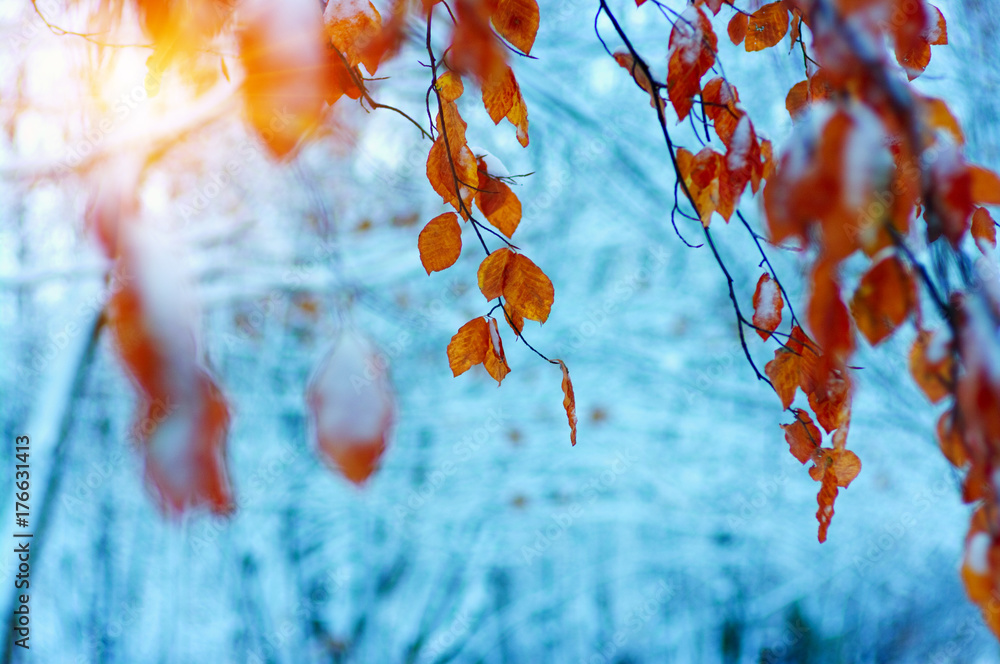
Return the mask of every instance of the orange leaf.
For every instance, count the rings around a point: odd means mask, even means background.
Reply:
[[[346,2],[339,0],[332,0],[325,6],[324,19],[326,30],[331,42],[336,49],[345,55],[349,63],[353,67],[362,62],[370,74],[374,74],[379,63],[377,55],[365,49],[378,36],[382,28],[381,16],[373,4],[369,1],[365,7],[364,2]]]
[[[978,248],[985,255],[989,255],[987,247],[995,249],[997,245],[996,224],[988,211],[984,208],[977,208],[973,215],[971,233],[976,242]]]
[[[826,467],[822,477],[822,483],[821,488],[817,496],[818,510],[816,514],[819,525],[818,539],[821,544],[826,541],[828,529],[834,514],[834,503],[838,493],[836,474],[831,465]]]
[[[454,72],[450,71],[442,75],[435,81],[435,85],[443,101],[452,102],[458,99],[464,92],[464,86],[460,75]]]
[[[826,367],[822,367],[827,373],[822,376],[804,376],[800,385],[807,394],[809,403],[817,417],[819,423],[827,433],[844,428],[849,423],[851,402],[851,388],[849,380],[841,369]],[[803,374],[816,370],[811,366],[807,369],[804,365]],[[815,356],[810,353],[807,357],[812,360]],[[822,362],[816,362],[815,365],[822,365]],[[846,428],[843,434],[846,438]]]
[[[810,474],[816,481],[822,481],[822,485],[817,497],[819,508],[816,515],[819,522],[819,541],[824,543],[834,512],[834,503],[838,493],[838,487],[847,487],[861,470],[861,462],[855,454],[848,450],[831,449],[823,448],[817,452],[815,460],[816,465],[810,469]]]
[[[958,121],[947,105],[945,101],[937,98],[924,98],[923,105],[927,119],[927,125],[932,129],[942,129],[948,131],[960,145],[965,143],[965,138]]]
[[[961,468],[969,461],[960,433],[954,425],[954,411],[947,411],[940,416],[937,426],[938,441],[943,454],[953,466]]]
[[[820,447],[822,440],[821,434],[806,411],[801,409],[794,409],[792,412],[796,419],[793,423],[780,425],[785,433],[785,438],[790,447],[790,451],[794,457],[804,464],[813,458],[814,454]]]
[[[931,17],[935,22],[935,26],[926,35],[931,45],[948,45],[948,40],[947,25],[944,17],[939,8],[933,5],[928,5],[930,9],[934,12]]]
[[[692,106],[692,98],[701,91],[700,81],[702,77],[714,64],[717,39],[708,18],[700,8],[688,7],[675,22],[670,36],[667,86],[669,98],[680,120],[686,119]]]
[[[478,317],[462,326],[452,338],[447,348],[449,364],[454,376],[460,375],[476,364],[483,363],[491,346],[489,325],[484,317]]]
[[[520,201],[507,184],[496,178],[491,177],[487,172],[485,162],[480,159],[478,187],[475,198],[476,204],[486,217],[488,221],[505,235],[510,238],[516,230],[521,219],[522,209]]]
[[[861,470],[861,463],[856,454],[849,450],[843,449],[821,448],[814,455],[815,466],[810,469],[810,474],[814,480],[819,481],[824,478],[828,470],[832,469],[837,486],[845,488],[854,480]]]
[[[731,41],[734,45],[738,45],[742,43],[746,37],[749,25],[749,16],[743,12],[739,12],[733,16],[728,25],[727,30]]]
[[[447,212],[432,219],[419,234],[418,245],[421,261],[428,275],[434,271],[441,271],[453,265],[460,256],[462,246],[461,235],[461,228],[457,220],[457,215],[452,212]]]
[[[841,361],[845,360],[854,348],[851,326],[851,318],[841,296],[840,284],[837,279],[836,268],[830,261],[819,261],[813,273],[812,284],[813,286],[808,305],[808,318],[811,329],[824,354]]]
[[[505,319],[507,320],[508,324],[515,333],[516,336],[520,337],[524,324],[524,318],[510,302],[506,303],[504,308],[505,312]]]
[[[515,47],[524,53],[529,54],[534,42],[539,25],[539,8],[536,0],[499,0],[491,18],[493,24],[500,35]]]
[[[230,421],[230,411],[228,403],[212,376],[203,368],[197,366],[188,394],[191,398],[179,399],[167,404],[158,401],[146,402],[141,412],[143,416],[137,425],[143,444],[146,480],[157,495],[161,507],[172,513],[179,513],[188,508],[205,505],[216,514],[229,514],[235,507],[227,467],[225,447]]]
[[[729,147],[733,136],[744,113],[737,105],[739,101],[737,88],[721,77],[715,77],[705,84],[702,94],[705,114],[713,123],[716,132],[723,144]]]
[[[620,51],[615,53],[613,57],[618,64],[629,72],[638,86],[650,95],[650,106],[654,108],[658,108],[662,111],[665,107],[664,101],[659,95],[657,90],[653,85],[643,68],[639,66],[635,58],[628,52]]]
[[[521,254],[513,254],[508,262],[504,273],[503,294],[506,300],[514,305],[523,317],[544,323],[547,319],[554,299],[554,289],[552,283],[542,270],[529,259]]]
[[[511,371],[506,361],[498,328],[496,319],[490,319],[488,329],[489,345],[483,362],[484,366],[490,375],[501,385],[503,378]]]
[[[939,332],[934,336],[929,332],[921,330],[918,334],[909,356],[909,366],[911,374],[918,385],[932,403],[938,403],[950,394],[953,370],[952,343],[940,343],[941,337],[936,336],[944,334]]]
[[[770,333],[777,329],[781,322],[782,318],[783,298],[777,284],[768,273],[763,273],[758,281],[753,298],[754,314],[752,320],[758,334],[765,341],[770,337]]]
[[[748,26],[745,42],[745,48],[748,53],[775,46],[787,34],[789,27],[789,16],[788,11],[784,3],[779,1],[763,6],[749,17]]]
[[[288,155],[319,122],[326,92],[326,78],[327,56],[319,5],[312,0],[248,0],[240,5],[241,26],[237,34],[241,58],[246,75],[241,88],[249,121],[274,155],[280,158]]]
[[[808,355],[812,356],[811,352],[806,346],[808,340],[801,328],[795,325],[786,347],[777,348],[773,359],[765,367],[765,373],[771,380],[777,394],[781,400],[784,409],[790,408],[796,391],[803,381],[803,358]]]
[[[438,136],[431,148],[427,162],[427,177],[435,191],[465,217],[466,212],[471,206],[478,177],[478,171],[475,157],[467,146],[465,132],[467,125],[461,117],[454,101],[447,101],[442,94],[440,110],[437,117]],[[448,92],[452,94],[461,90],[459,86],[446,82]]]
[[[575,397],[568,369],[565,363],[559,359],[555,359],[553,362],[558,364],[561,368],[563,376],[562,381],[562,388],[564,395],[563,404],[567,415],[568,421],[571,431],[571,443],[574,447],[576,443],[577,423],[577,419]]]
[[[388,435],[395,417],[395,401],[386,363],[369,340],[355,331],[346,330],[320,364],[310,381],[307,391],[307,401],[311,414],[311,423],[321,454],[338,467],[346,479],[355,484],[361,485],[376,469],[387,442]]]
[[[972,181],[971,187],[972,191],[972,198],[978,205],[1000,205],[1000,177],[992,171],[978,166],[970,166],[969,171],[971,175]]]
[[[510,113],[520,95],[519,88],[510,66],[505,65],[498,68],[487,78],[481,82],[482,98],[484,106],[493,122],[497,124]]]
[[[874,347],[890,336],[906,319],[915,309],[917,302],[917,290],[911,274],[895,256],[890,256],[878,262],[863,276],[851,302],[850,309],[859,330]]]
[[[503,295],[505,276],[508,263],[513,253],[510,249],[503,247],[493,252],[483,260],[478,270],[478,282],[480,289],[487,300],[495,299]]]

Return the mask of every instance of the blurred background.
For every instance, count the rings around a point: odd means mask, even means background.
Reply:
[[[481,251],[470,234],[456,267],[426,276],[415,245],[422,223],[445,210],[424,177],[427,144],[408,121],[389,111],[366,112],[346,97],[332,109],[325,134],[289,164],[275,164],[243,125],[238,109],[188,127],[141,185],[144,220],[169,239],[175,268],[190,282],[206,353],[235,411],[227,452],[238,510],[228,519],[197,513],[169,520],[150,497],[132,432],[136,396],[104,333],[92,345],[90,331],[103,302],[105,262],[81,220],[94,175],[104,166],[87,155],[126,151],[158,131],[174,97],[141,95],[147,50],[123,48],[101,55],[83,37],[53,34],[27,3],[3,3],[0,15],[5,65],[0,70],[0,424],[6,446],[18,435],[31,435],[34,537],[31,577],[32,647],[13,662],[441,662],[995,662],[1000,650],[965,595],[957,570],[970,510],[960,502],[958,478],[936,447],[936,413],[906,374],[911,331],[860,353],[849,446],[862,458],[862,474],[839,496],[827,543],[816,542],[816,484],[789,452],[778,424],[789,418],[743,359],[724,279],[707,248],[687,249],[669,225],[675,183],[647,97],[603,50],[594,33],[595,4],[543,0],[535,58],[513,63],[529,110],[531,144],[522,150],[507,122],[495,128],[472,91],[460,100],[471,144],[487,149],[517,175],[525,216],[514,240],[554,281],[555,304],[547,324],[528,323],[525,335],[541,352],[567,361],[574,381],[580,422],[578,444],[571,448],[558,372],[511,337],[505,347],[512,371],[500,389],[481,367],[453,379],[444,348],[459,326],[489,310],[475,283]],[[359,490],[323,464],[308,436],[304,391],[310,372],[347,327],[364,331],[388,358],[398,405],[397,421],[381,470]],[[937,49],[919,89],[947,100],[965,128],[970,161],[1000,167],[1000,75],[990,64],[996,49],[1000,11],[993,3],[941,1],[951,44]],[[781,47],[742,57],[723,37],[720,58],[759,131],[781,146],[791,131],[784,95],[802,77],[801,62]],[[398,59],[381,69],[372,96],[424,120],[428,77],[415,34]],[[664,72],[668,26],[654,8],[610,3],[639,48]],[[718,242],[748,307],[760,270],[746,229],[716,220]],[[804,258],[772,250],[774,264],[795,299],[801,295]],[[37,5],[66,29],[85,25],[85,12],[55,0]],[[2,611],[13,602],[14,558],[5,544],[0,564]],[[1,462],[0,506],[13,511],[13,452]],[[118,71],[96,105],[88,71],[98,65]],[[225,87],[217,58],[203,80],[185,81],[188,90]],[[745,198],[743,210],[759,229],[758,202]],[[604,18],[596,24],[613,49],[619,46]],[[676,128],[679,143],[695,148],[687,126]],[[761,367],[775,348],[754,342]],[[221,177],[235,158],[239,174]]]

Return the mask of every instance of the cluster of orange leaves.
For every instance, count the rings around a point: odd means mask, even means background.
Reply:
[[[419,257],[428,274],[451,267],[460,257],[462,228],[458,221],[480,223],[471,216],[473,203],[503,238],[510,238],[520,225],[522,209],[508,177],[488,172],[488,155],[472,154],[457,101],[464,91],[463,77],[479,86],[486,111],[495,124],[510,121],[522,146],[528,146],[528,110],[507,57],[507,50],[529,54],[540,22],[536,0],[455,0],[446,9],[452,19],[451,42],[440,62],[433,56],[430,28],[437,0],[394,0],[386,21],[370,1],[329,0],[324,7],[313,0],[242,0],[237,6],[226,0],[177,1],[131,0],[141,27],[154,43],[146,87],[155,95],[159,78],[168,67],[182,69],[229,26],[237,43],[243,79],[239,87],[246,121],[277,159],[287,159],[317,133],[329,108],[344,96],[380,108],[370,95],[362,66],[369,76],[400,51],[411,16],[427,23],[427,48],[435,74],[430,86],[438,105],[427,162],[427,177],[433,189],[456,210],[433,218],[418,236]],[[225,446],[231,410],[195,341],[197,334],[178,301],[155,292],[166,275],[150,273],[134,177],[107,174],[92,193],[86,222],[120,272],[135,275],[113,291],[106,313],[118,356],[135,385],[141,404],[136,426],[146,459],[147,479],[164,508],[175,513],[199,505],[224,514],[235,507],[227,472]],[[305,394],[318,451],[350,481],[360,485],[377,469],[396,412],[385,362],[372,343],[355,330],[345,328],[315,370]],[[483,260],[478,279],[486,300],[496,299],[516,336],[521,337],[525,318],[545,322],[554,298],[553,284],[541,270],[508,242]],[[487,314],[464,325],[448,347],[448,359],[455,376],[480,363],[500,383],[509,371],[496,319]],[[562,368],[564,402],[574,445],[576,436],[575,400],[565,363],[549,360]],[[161,330],[165,318],[176,318],[178,330]],[[221,73],[230,78],[224,60]]]
[[[907,86],[906,102],[887,92],[886,80],[899,77],[885,54],[867,47],[887,42],[907,81],[919,76],[931,61],[931,46],[947,44],[947,24],[939,9],[921,0],[779,0],[746,12],[729,0],[695,0],[676,19],[670,36],[666,83],[656,83],[636,63],[635,53],[617,52],[614,59],[631,73],[662,119],[668,101],[681,121],[699,104],[725,151],[708,146],[695,155],[681,147],[676,152],[677,175],[706,228],[715,212],[728,222],[748,184],[754,194],[762,186],[766,223],[774,246],[791,240],[814,253],[806,320],[811,336],[793,318],[790,333],[777,333],[785,304],[780,286],[765,272],[754,293],[752,325],[763,339],[783,337],[765,372],[793,423],[782,425],[792,455],[802,463],[812,462],[809,475],[821,484],[818,500],[819,541],[825,541],[839,487],[845,487],[860,473],[860,459],[846,447],[850,418],[852,389],[849,365],[858,331],[872,346],[881,343],[912,318],[919,330],[910,361],[912,377],[935,404],[952,395],[957,403],[942,416],[938,429],[943,452],[954,465],[968,469],[964,499],[984,502],[969,534],[990,533],[990,565],[981,564],[979,577],[963,570],[971,596],[986,608],[983,598],[1000,597],[1000,518],[992,470],[1000,464],[1000,380],[988,371],[983,339],[963,340],[977,315],[983,337],[1000,326],[1000,304],[996,293],[955,294],[947,305],[959,340],[942,341],[925,328],[914,265],[901,248],[923,217],[928,243],[943,237],[957,250],[969,231],[983,254],[996,247],[996,227],[985,205],[1000,205],[1000,179],[991,171],[965,162],[961,150],[964,138],[959,124],[943,100],[923,97]],[[773,47],[789,36],[790,50],[800,47],[808,61],[807,78],[790,89],[785,104],[797,128],[783,156],[775,164],[769,140],[761,140],[740,103],[735,86],[720,76],[701,82],[717,61],[718,41],[711,20],[726,4],[734,12],[726,29],[731,42],[753,52]],[[871,261],[848,302],[843,296],[842,263],[859,252]],[[792,407],[800,389],[810,408]],[[1000,618],[994,610],[991,625],[1000,634]],[[921,159],[930,164],[926,187]],[[993,334],[994,367],[1000,352]]]

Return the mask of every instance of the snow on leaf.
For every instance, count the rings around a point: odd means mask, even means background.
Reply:
[[[864,274],[850,304],[851,313],[859,330],[874,347],[893,334],[915,309],[917,304],[917,294],[916,285],[911,274],[896,256],[888,256],[878,262]]]
[[[311,0],[248,0],[240,5],[241,27],[237,34],[241,58],[246,76],[241,88],[248,120],[276,157],[286,157],[320,121],[323,102],[326,96],[326,78],[327,56],[319,5]]]
[[[971,232],[978,248],[983,254],[989,256],[989,249],[995,249],[997,245],[996,228],[996,224],[989,212],[984,208],[979,207],[973,214]]]
[[[940,449],[948,461],[957,468],[961,468],[969,461],[961,435],[955,424],[955,414],[952,409],[941,414],[936,428]]]
[[[395,400],[385,361],[371,341],[356,330],[346,328],[319,364],[309,382],[306,398],[310,413],[310,422],[319,452],[351,482],[358,485],[364,483],[375,470],[386,446],[389,433],[395,417]]]
[[[783,298],[776,282],[767,272],[759,278],[753,298],[754,314],[752,320],[758,334],[765,341],[771,336],[771,332],[777,329],[781,322],[782,318]]]
[[[909,354],[909,370],[917,384],[932,403],[939,403],[951,393],[953,362],[950,342],[943,332],[931,333],[922,329],[918,334]]]
[[[623,51],[618,51],[613,56],[616,62],[624,69],[628,71],[633,78],[638,87],[648,93],[650,97],[650,106],[654,108],[659,108],[661,112],[665,109],[665,103],[643,68],[639,65],[637,61],[630,53]]]
[[[508,263],[513,254],[509,248],[504,247],[494,251],[483,260],[478,270],[478,283],[481,291],[487,300],[495,299],[503,295],[505,276]]]
[[[539,25],[539,8],[536,0],[499,0],[492,15],[491,20],[500,35],[515,47],[524,53],[529,54],[534,42]]]
[[[194,375],[194,382],[185,393],[174,396],[171,402],[147,401],[136,429],[142,432],[146,480],[157,496],[162,507],[171,514],[178,514],[187,509],[205,505],[215,514],[228,514],[234,509],[233,494],[227,469],[225,447],[230,421],[230,410],[226,399],[210,374],[199,366]]]
[[[488,373],[497,381],[499,386],[510,370],[505,357],[496,319],[490,318],[488,325],[488,346],[483,363]]]
[[[675,22],[669,40],[668,76],[667,81],[669,98],[680,120],[684,120],[691,110],[693,97],[701,91],[700,79],[714,65],[717,46],[717,39],[708,18],[700,8],[688,7]]]
[[[562,371],[562,388],[564,395],[563,405],[565,409],[571,431],[571,445],[575,446],[576,442],[577,428],[577,418],[575,397],[568,369],[565,363],[561,359],[556,359],[552,361],[558,364]]]
[[[789,17],[788,10],[783,2],[778,1],[765,5],[756,11],[749,17],[745,43],[746,52],[752,52],[775,46],[787,34],[789,27]]]
[[[362,63],[371,75],[375,73],[379,63],[377,55],[366,48],[378,36],[382,28],[381,16],[373,4],[364,0],[330,0],[324,12],[324,20],[327,33],[333,46],[344,55],[352,67]]]
[[[721,141],[728,148],[739,124],[745,113],[737,107],[739,97],[736,87],[721,77],[716,77],[706,83],[702,92],[702,97],[705,115],[713,122],[714,128]]]
[[[441,271],[453,265],[460,256],[462,246],[461,235],[461,228],[457,220],[457,215],[452,212],[448,212],[431,219],[419,234],[418,241],[418,246],[421,262],[428,275],[434,271]]]
[[[473,366],[484,362],[491,345],[489,325],[484,317],[478,317],[463,325],[452,338],[447,348],[450,367],[456,377],[466,371]]]

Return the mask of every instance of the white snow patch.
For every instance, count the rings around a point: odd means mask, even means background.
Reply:
[[[863,206],[874,186],[880,186],[882,179],[881,174],[887,172],[891,165],[891,157],[886,149],[886,136],[881,122],[875,114],[864,106],[858,105],[852,109],[853,129],[849,134],[846,147],[844,178],[848,202],[857,209]]]
[[[987,574],[989,570],[987,555],[990,548],[991,538],[985,533],[978,533],[972,537],[967,546],[966,555],[966,563],[971,571],[979,575]]]
[[[733,135],[727,154],[727,166],[730,171],[737,171],[746,167],[748,157],[753,139],[752,125],[748,115],[744,114],[741,118]]]

